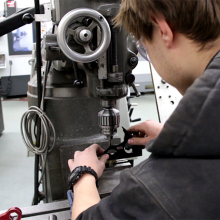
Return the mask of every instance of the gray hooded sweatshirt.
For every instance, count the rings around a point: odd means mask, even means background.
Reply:
[[[91,207],[79,215],[77,220],[125,220],[136,219],[140,220],[185,219],[220,219],[220,51],[210,62],[202,76],[196,80],[193,84],[187,91],[174,112],[165,124],[163,129],[158,137],[147,144],[146,149],[152,153],[151,157],[135,167],[122,172],[120,179],[120,184],[115,188],[110,196],[103,199],[96,205]]]

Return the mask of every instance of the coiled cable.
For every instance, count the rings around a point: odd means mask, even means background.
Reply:
[[[50,70],[51,64],[51,62],[47,62],[46,65],[46,69],[43,82],[43,88],[42,95],[41,104],[40,108],[36,106],[31,106],[23,115],[21,119],[21,131],[22,137],[29,151],[33,152],[35,154],[39,155],[46,154],[52,150],[55,144],[56,136],[55,129],[52,123],[44,111],[44,100],[46,87],[47,77]],[[36,141],[37,143],[35,129],[38,125],[39,124],[40,124],[41,130],[40,141],[39,146],[36,146]]]
[[[50,120],[44,112],[39,108],[35,106],[31,106],[23,115],[21,119],[21,131],[22,137],[29,151],[33,152],[34,154],[41,155],[51,151],[54,148],[56,136],[54,127]],[[36,147],[35,134],[36,115],[39,119],[41,123],[41,139],[39,147]]]
[[[26,145],[28,150],[35,154],[40,156],[41,160],[39,164],[41,171],[41,176],[39,180],[37,180],[37,189],[42,182],[44,176],[45,176],[44,181],[46,181],[46,170],[47,154],[52,151],[55,145],[56,138],[56,134],[55,129],[52,123],[44,111],[44,102],[46,87],[47,77],[50,70],[51,65],[51,61],[46,63],[46,68],[43,83],[43,87],[40,108],[36,106],[31,106],[23,115],[21,119],[20,130],[21,128],[21,133],[23,140]],[[45,191],[46,203],[47,201],[47,191],[45,187]],[[35,197],[34,198],[32,204],[36,204]],[[40,127],[40,138],[38,131],[37,131]],[[36,143],[39,138],[39,144]]]

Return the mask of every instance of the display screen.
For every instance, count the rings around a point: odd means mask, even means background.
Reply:
[[[9,51],[9,55],[15,55],[32,54],[33,44],[35,42],[34,31],[35,23],[34,23],[32,24],[25,25],[15,30],[8,34],[8,41]]]

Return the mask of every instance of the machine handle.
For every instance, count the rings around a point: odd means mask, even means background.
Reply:
[[[0,37],[8,33],[9,33],[14,30],[27,24],[25,22],[26,20],[22,17],[26,14],[28,14],[34,16],[34,8],[28,8],[15,13],[8,17],[2,21],[0,23]],[[42,4],[40,7],[40,10],[41,12],[44,11],[44,8]]]
[[[136,95],[136,97],[142,96],[141,95],[141,94],[137,89],[134,83],[131,84],[131,85]]]
[[[22,216],[22,212],[19,208],[15,207],[11,208],[6,212],[7,213],[0,214],[0,220],[11,220],[12,218],[11,214],[14,213],[16,213],[18,215],[17,220],[20,220]]]

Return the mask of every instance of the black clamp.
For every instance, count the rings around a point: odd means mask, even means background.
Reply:
[[[125,135],[124,137],[124,141],[122,143],[114,145],[109,146],[104,152],[104,154],[108,154],[109,156],[109,160],[121,159],[126,158],[130,158],[140,156],[142,156],[142,149],[146,146],[140,145],[132,145],[128,144],[128,140],[134,136],[124,128],[122,126],[123,131]]]

